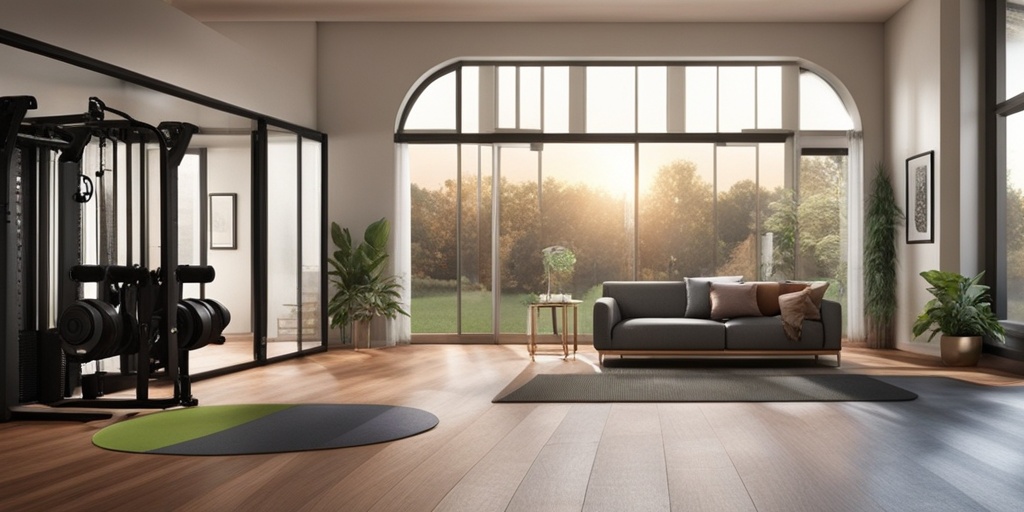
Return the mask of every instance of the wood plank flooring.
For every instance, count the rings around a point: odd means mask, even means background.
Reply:
[[[828,403],[492,404],[490,400],[512,382],[521,382],[538,373],[601,371],[592,347],[583,347],[575,360],[542,355],[531,363],[523,345],[414,345],[372,350],[337,350],[195,383],[194,392],[202,405],[289,402],[378,403],[417,407],[437,414],[441,423],[428,433],[389,443],[326,451],[228,457],[193,457],[115,453],[92,446],[91,435],[111,422],[20,421],[0,424],[0,511],[119,510],[502,511],[637,511],[641,510],[792,511],[1019,510],[1024,500],[1024,380],[1020,366],[993,358],[977,369],[946,369],[934,358],[902,352],[844,348],[842,369],[822,367],[796,371],[835,371],[870,374],[919,394],[917,401]]]

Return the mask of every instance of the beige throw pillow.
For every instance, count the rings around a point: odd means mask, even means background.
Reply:
[[[787,336],[791,340],[795,341],[799,340],[802,333],[802,325],[809,307],[813,307],[810,297],[810,290],[806,288],[799,291],[783,294],[779,296],[779,301],[783,326]]]
[[[756,286],[752,283],[741,284],[737,283],[727,283],[711,282],[710,287],[710,294],[711,306],[710,319],[721,320],[732,318],[756,316],[762,316],[757,301]]]
[[[802,282],[800,281],[788,281],[780,283],[781,293],[788,293],[798,291],[804,289],[808,290],[810,302],[806,306],[805,319],[817,320],[821,318],[820,313],[820,307],[829,286],[829,282],[825,281]]]
[[[706,319],[710,318],[711,307],[710,298],[710,284],[713,282],[717,283],[722,282],[741,283],[743,279],[742,276],[723,276],[721,277],[706,277],[694,278],[688,277],[684,278],[687,295],[686,309],[684,315],[687,318],[701,318]]]

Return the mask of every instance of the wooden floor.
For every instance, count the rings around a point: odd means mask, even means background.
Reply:
[[[874,374],[921,395],[912,402],[833,403],[491,404],[491,399],[513,381],[538,373],[600,371],[594,350],[586,346],[575,360],[543,355],[531,363],[524,346],[462,345],[415,345],[386,349],[333,351],[196,383],[194,391],[202,404],[298,402],[375,403],[415,406],[438,415],[438,427],[419,436],[384,444],[314,452],[224,457],[193,457],[115,453],[91,446],[91,435],[110,422],[17,421],[0,425],[0,511],[110,510],[427,511],[433,510],[594,511],[695,510],[730,511],[1019,510],[1024,500],[1024,379],[1008,364],[965,370],[943,370],[936,359],[899,352],[844,348],[842,369],[809,369]]]

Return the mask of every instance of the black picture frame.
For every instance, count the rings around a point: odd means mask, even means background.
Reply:
[[[211,250],[237,250],[237,193],[209,193],[209,244]]]
[[[929,151],[906,158],[906,191],[904,209],[906,220],[906,244],[923,244],[934,243],[934,206],[935,202],[934,193],[934,151]]]

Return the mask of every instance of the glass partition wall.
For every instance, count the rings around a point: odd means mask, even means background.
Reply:
[[[18,304],[26,321],[4,326],[5,333],[53,330],[64,307],[77,299],[96,298],[104,293],[96,283],[68,283],[68,269],[76,264],[137,266],[157,272],[170,265],[209,265],[216,275],[211,283],[181,282],[177,298],[215,300],[231,313],[222,344],[212,343],[188,353],[192,379],[240,369],[310,351],[326,350],[324,305],[327,274],[324,270],[326,138],[324,134],[170,87],[64,51],[5,32],[0,33],[0,59],[18,71],[0,75],[0,97],[33,96],[37,106],[26,114],[27,119],[84,114],[92,97],[144,124],[187,123],[196,127],[195,134],[172,141],[172,132],[163,128],[166,140],[177,149],[174,194],[170,194],[162,181],[159,143],[122,131],[94,132],[74,167],[61,161],[61,149],[25,149],[35,167],[20,166],[17,175],[29,173],[32,196],[18,196],[40,214],[34,229],[36,246],[15,249],[19,261],[32,258],[27,268],[37,274],[39,301]],[[108,393],[118,387],[113,376],[135,372],[140,364],[131,357],[117,356],[78,364],[72,357],[64,397],[81,393],[76,376],[106,372]],[[80,175],[89,178],[92,194],[88,201],[71,201],[72,194],[84,191]],[[23,374],[17,358],[3,367],[6,376]],[[163,219],[161,204],[173,198],[173,219]],[[174,234],[175,257],[167,261],[168,232]],[[36,350],[32,344],[23,344],[19,350]],[[19,137],[18,146],[29,146]]]

